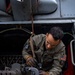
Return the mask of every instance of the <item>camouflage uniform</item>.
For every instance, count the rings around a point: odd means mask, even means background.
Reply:
[[[65,46],[62,41],[54,48],[50,50],[45,50],[44,44],[45,40],[45,36],[47,35],[41,34],[37,35],[34,35],[36,36],[32,37],[34,47],[34,51],[36,56],[37,61],[42,63],[42,70],[47,71],[49,71],[50,75],[60,75],[60,73],[62,70],[63,64],[64,66],[64,61],[61,60],[61,59],[65,54]],[[32,52],[30,46],[29,40],[28,39],[24,46],[22,53],[23,57],[25,58],[26,55],[32,55]]]

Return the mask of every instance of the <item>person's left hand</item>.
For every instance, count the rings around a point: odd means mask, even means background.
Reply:
[[[49,75],[49,72],[42,71],[41,70],[40,75]]]

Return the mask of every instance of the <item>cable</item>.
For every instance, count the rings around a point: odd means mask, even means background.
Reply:
[[[74,37],[71,33],[67,32],[65,32],[64,35],[67,34],[74,38]]]
[[[24,29],[22,28],[9,28],[11,29],[7,29],[0,31],[0,33],[2,33],[12,30],[18,30],[16,29],[22,30],[30,34],[34,34],[32,32],[25,28]]]

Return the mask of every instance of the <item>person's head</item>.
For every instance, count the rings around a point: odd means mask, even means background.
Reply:
[[[61,40],[64,35],[63,30],[62,30],[58,27],[52,27],[48,33],[46,35],[46,39],[45,46],[46,44],[46,49],[50,49],[55,47],[59,44]]]

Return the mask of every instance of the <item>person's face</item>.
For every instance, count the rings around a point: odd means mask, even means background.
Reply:
[[[54,40],[54,39],[52,35],[47,33],[46,36],[46,42],[45,43],[46,49],[50,50],[51,49],[55,47],[59,44],[60,40]]]

